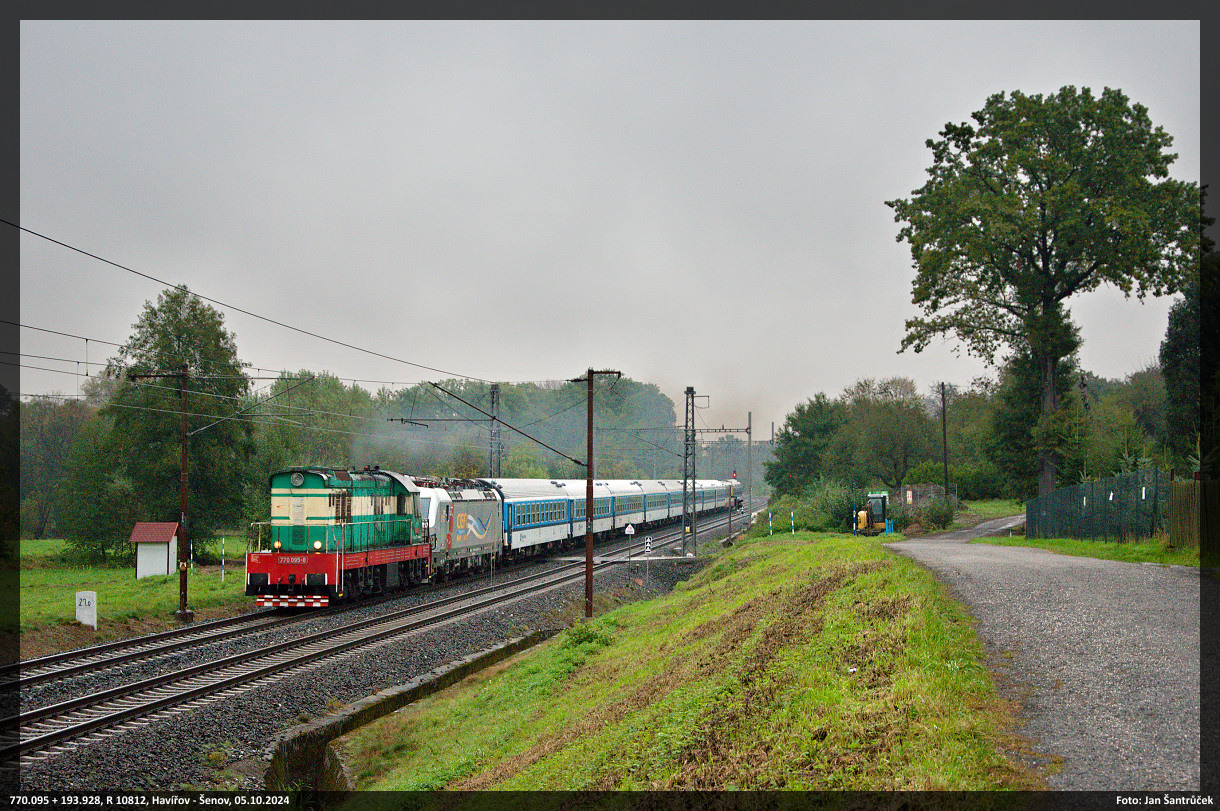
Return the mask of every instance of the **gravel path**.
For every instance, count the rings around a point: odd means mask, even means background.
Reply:
[[[1052,789],[1114,791],[1198,791],[1200,784],[1199,601],[1200,575],[1190,567],[1127,563],[1061,555],[1041,549],[966,543],[970,538],[1000,534],[1024,518],[987,521],[972,529],[889,544],[885,546],[932,569],[978,620],[977,630],[987,647],[988,663],[1002,691],[1022,702],[1022,736],[1029,740],[1035,763],[1050,763],[1049,785]]]

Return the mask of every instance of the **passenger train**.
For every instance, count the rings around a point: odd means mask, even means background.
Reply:
[[[455,572],[476,570],[582,543],[586,533],[586,480],[487,479],[464,480],[417,477],[376,469],[352,470],[318,467],[294,467],[271,474],[271,521],[256,523],[246,562],[246,594],[265,607],[327,607],[330,603],[432,580],[443,580]],[[591,529],[596,540],[624,529],[629,524],[643,529],[682,518],[683,484],[681,480],[595,480]],[[737,481],[696,480],[696,514],[728,509],[739,502]]]

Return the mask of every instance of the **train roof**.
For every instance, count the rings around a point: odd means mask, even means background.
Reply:
[[[342,482],[388,480],[395,482],[409,492],[419,492],[425,489],[443,489],[452,493],[490,488],[498,491],[505,500],[560,498],[580,499],[586,496],[587,479],[539,479],[505,478],[453,479],[414,476],[377,468],[371,468],[362,470],[313,465],[290,466],[276,471],[269,477],[297,472],[319,475],[328,482],[337,481]],[[641,479],[627,480],[594,479],[594,497],[663,492],[683,492],[683,480]],[[694,483],[697,490],[729,485],[733,483],[719,480],[696,479]]]
[[[384,477],[391,478],[401,476],[398,474],[374,468],[362,470],[313,465],[287,467],[273,472],[267,477],[270,483],[276,476],[289,475],[294,473],[311,474],[322,477],[328,484],[334,481],[342,482],[365,481],[376,481]]]
[[[586,497],[587,479],[564,479],[558,480],[490,478],[478,480],[498,490],[506,501],[529,499],[563,498],[582,499]],[[659,480],[651,479],[611,480],[595,479],[594,484],[594,496],[599,497],[664,492],[682,493],[684,483],[680,480]],[[695,480],[695,490],[726,486],[728,482],[716,480]]]

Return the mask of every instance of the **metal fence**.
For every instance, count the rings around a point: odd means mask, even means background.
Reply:
[[[1153,537],[1168,532],[1170,509],[1171,480],[1169,474],[1156,470],[1142,470],[1078,484],[1026,501],[1026,536],[1032,538],[1073,538],[1122,542]]]
[[[1198,546],[1199,540],[1200,506],[1200,481],[1174,481],[1171,485],[1170,512],[1168,530],[1170,543],[1176,547]]]

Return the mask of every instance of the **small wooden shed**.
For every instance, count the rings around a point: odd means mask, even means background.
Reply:
[[[173,574],[177,569],[178,547],[178,522],[141,522],[136,524],[128,541],[136,546],[136,578]]]

